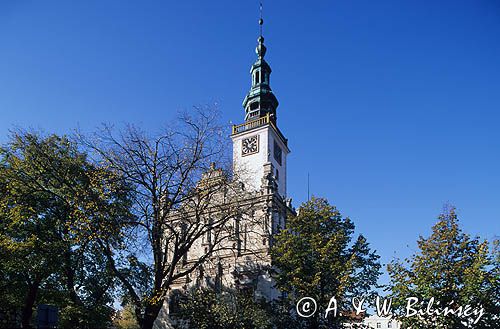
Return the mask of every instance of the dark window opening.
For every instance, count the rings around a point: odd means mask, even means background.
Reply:
[[[245,223],[244,230],[244,243],[243,248],[246,252],[247,248],[247,226]]]
[[[241,254],[241,245],[240,226],[240,220],[239,218],[235,218],[234,229],[234,238],[236,242],[233,245],[233,249],[237,249],[237,255],[240,256]]]
[[[172,291],[169,297],[169,301],[168,305],[169,309],[169,313],[173,314],[177,313],[181,311],[180,302],[180,301],[182,297],[182,293],[177,289],[176,289]]]
[[[256,84],[260,83],[260,72],[258,71],[256,71],[255,78]]]
[[[223,266],[221,262],[219,262],[217,266],[217,272],[215,280],[215,289],[217,293],[220,293],[222,289],[223,271]]]
[[[274,143],[274,148],[273,146],[274,152],[274,157],[276,161],[277,161],[279,165],[282,165],[282,151],[280,147],[279,146],[275,140]]]
[[[259,108],[259,102],[255,102],[250,105],[250,109],[251,111],[255,110]]]
[[[201,266],[198,268],[198,272],[197,283],[198,285],[202,285],[203,283],[204,275],[204,271],[203,266]]]

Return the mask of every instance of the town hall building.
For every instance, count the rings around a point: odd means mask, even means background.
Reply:
[[[273,236],[285,227],[287,217],[295,215],[295,211],[287,194],[287,158],[290,152],[288,141],[279,129],[277,110],[279,103],[271,88],[271,68],[265,59],[266,49],[261,31],[256,49],[257,59],[251,67],[251,87],[243,101],[244,120],[241,124],[233,125],[230,134],[233,146],[233,183],[244,193],[238,193],[238,198],[244,198],[243,202],[252,208],[232,223],[233,237],[225,242],[226,248],[212,254],[206,263],[190,275],[176,281],[172,288],[173,295],[178,291],[183,291],[193,286],[208,286],[218,289],[225,287],[252,290],[256,298],[277,299],[281,295],[275,287],[270,273],[271,267],[270,249],[273,242]],[[202,253],[206,253],[210,240],[210,235],[201,238],[189,251],[186,262],[196,261]],[[174,313],[172,303],[167,303],[157,319],[156,328],[168,327],[170,313]],[[222,175],[222,171],[214,167],[203,175],[200,184],[217,181]],[[262,27],[262,19],[258,22]]]

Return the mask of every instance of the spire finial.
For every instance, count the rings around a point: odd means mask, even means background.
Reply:
[[[258,44],[256,50],[256,52],[258,56],[260,59],[264,58],[266,52],[266,48],[264,45],[264,38],[262,34],[263,19],[262,17],[263,9],[262,2],[260,2],[260,17],[259,22],[260,34],[258,40]]]
[[[259,9],[260,11],[259,25],[260,31],[260,36],[262,37],[263,32],[262,32],[264,20],[263,22],[263,5],[261,1],[260,3]]]

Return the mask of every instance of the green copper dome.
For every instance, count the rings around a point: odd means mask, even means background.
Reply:
[[[245,122],[263,117],[269,114],[272,121],[276,124],[276,109],[279,103],[270,86],[270,75],[272,71],[269,65],[264,59],[267,49],[264,44],[264,39],[262,35],[258,39],[258,44],[256,48],[256,53],[258,57],[256,61],[252,66],[250,71],[252,79],[251,89],[246,96],[243,102],[243,106],[245,110]]]

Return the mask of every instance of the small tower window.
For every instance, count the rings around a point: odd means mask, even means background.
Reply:
[[[274,152],[274,157],[276,161],[277,161],[280,166],[282,165],[282,150],[276,141],[274,141],[274,148],[273,146]]]
[[[256,84],[260,83],[260,71],[256,71],[255,78]]]
[[[259,102],[253,102],[255,103],[251,103],[250,108],[251,111],[257,110],[259,107]]]

